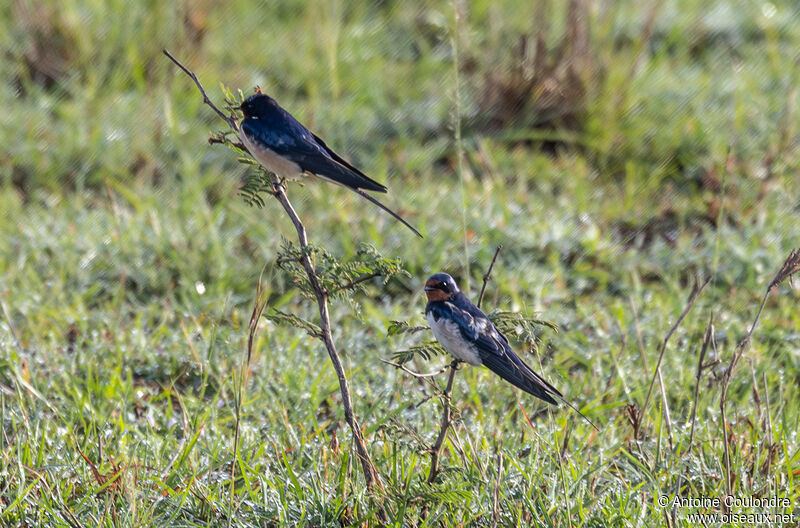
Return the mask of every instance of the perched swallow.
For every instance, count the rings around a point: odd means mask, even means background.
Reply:
[[[506,337],[501,334],[487,316],[461,292],[453,278],[444,272],[432,275],[426,282],[425,289],[428,301],[425,311],[427,319],[435,337],[446,350],[458,360],[476,366],[484,365],[505,380],[528,393],[549,403],[556,404],[556,398],[563,401],[596,428],[594,424],[564,398],[558,390],[532,370],[511,348]]]
[[[425,311],[427,319],[435,337],[444,348],[457,359],[475,366],[484,365],[504,379],[519,388],[551,404],[555,404],[554,396],[562,398],[562,394],[525,364],[512,349],[507,340],[496,328],[486,315],[461,292],[453,278],[445,273],[437,273],[430,277],[424,286],[428,301]]]
[[[418,236],[423,238],[419,232],[396,213],[365,192],[370,191],[386,193],[387,187],[371,179],[338,155],[326,145],[324,141],[310,131],[285,110],[273,98],[261,93],[256,93],[245,100],[240,107],[244,115],[239,134],[242,141],[252,155],[268,170],[282,178],[292,179],[307,173],[346,187],[378,206],[408,227]]]

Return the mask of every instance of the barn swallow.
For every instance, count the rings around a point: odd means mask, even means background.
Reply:
[[[504,335],[499,332],[484,312],[476,306],[461,292],[453,278],[445,273],[436,273],[427,280],[424,288],[428,301],[425,311],[430,327],[439,343],[457,360],[476,366],[484,365],[505,380],[528,393],[549,403],[556,404],[556,398],[565,402],[596,428],[593,423],[568,402],[558,390],[536,373],[513,351]]]
[[[373,203],[404,224],[422,239],[422,235],[399,215],[365,192],[370,191],[386,193],[388,188],[368,177],[329,148],[324,141],[310,131],[281,106],[272,98],[262,93],[256,93],[245,100],[239,107],[245,117],[240,126],[239,135],[243,143],[258,162],[275,175],[282,178],[291,179],[307,173],[346,187]]]

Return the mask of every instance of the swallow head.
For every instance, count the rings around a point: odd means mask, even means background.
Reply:
[[[460,291],[454,279],[449,275],[445,273],[436,273],[427,280],[424,288],[427,297],[429,301],[441,301],[446,300],[453,296],[456,293]]]
[[[249,97],[241,104],[239,108],[243,113],[245,118],[250,117],[263,117],[269,109],[277,105],[277,103],[271,97],[259,92]]]

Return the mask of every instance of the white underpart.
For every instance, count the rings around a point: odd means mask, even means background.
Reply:
[[[239,136],[243,143],[254,158],[268,170],[280,177],[290,179],[299,178],[303,172],[299,165],[287,159],[280,156],[272,150],[262,146],[251,140],[243,130],[240,130]]]
[[[448,352],[456,358],[460,360],[476,366],[483,365],[476,347],[462,337],[458,324],[441,316],[438,322],[435,320],[432,312],[427,313],[427,319],[435,337],[444,348]]]

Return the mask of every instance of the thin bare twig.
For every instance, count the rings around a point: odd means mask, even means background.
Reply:
[[[499,244],[496,249],[492,259],[489,267],[486,273],[483,277],[483,281],[482,285],[476,306],[480,309],[484,295],[487,284],[494,266],[499,253],[503,246]]]
[[[233,502],[236,470],[239,457],[242,409],[244,398],[243,392],[247,382],[254,341],[258,323],[266,306],[268,293],[264,290],[262,281],[264,270],[263,268],[257,282],[255,296],[254,305],[249,323],[246,353],[246,361],[240,365],[238,384],[235,401],[235,423],[234,436],[233,459],[231,466],[230,481],[229,509],[233,512]],[[232,516],[228,516],[228,526],[230,526]],[[234,384],[236,384],[236,379],[234,374]]]
[[[368,489],[376,484],[382,488],[380,477],[369,456],[359,423],[353,413],[349,385],[342,363],[332,338],[328,305],[328,293],[321,285],[309,255],[306,229],[288,198],[284,183],[270,173],[273,194],[284,209],[294,225],[302,252],[300,262],[306,273],[317,301],[320,317],[321,337],[337,375],[344,409],[345,419],[351,430],[357,453]],[[204,98],[204,103],[211,107],[232,129],[238,133],[238,126],[235,119],[224,114],[209,98],[195,74],[174,57],[165,49],[164,54],[188,75],[195,83]]]
[[[179,61],[166,49],[162,49],[163,53],[192,79],[202,95],[204,103],[211,107],[232,129],[238,133],[238,125],[235,119],[223,113],[210,99],[196,75]]]
[[[332,336],[328,304],[328,293],[321,285],[309,256],[306,230],[288,198],[283,184],[273,177],[272,181],[274,194],[283,207],[295,226],[302,251],[301,263],[307,275],[318,304],[323,341],[338,377],[346,421],[350,427],[368,488],[376,484],[382,487],[379,475],[370,458],[358,422],[353,413],[348,380],[345,374],[343,365],[336,349]]]
[[[635,425],[634,438],[639,438],[640,427],[643,421],[643,417],[649,403],[655,381],[657,377],[666,348],[668,341],[673,334],[694,305],[696,300],[701,292],[710,281],[710,276],[705,279],[703,283],[693,291],[683,311],[670,329],[662,342],[660,349],[659,357],[650,383],[648,392],[644,402],[638,413],[638,419]]]
[[[436,376],[440,374],[450,367],[450,364],[444,366],[438,370],[426,373],[418,373],[411,370],[401,364],[393,362],[380,358],[378,359],[384,363],[394,367],[400,369],[416,378],[424,378]]]

